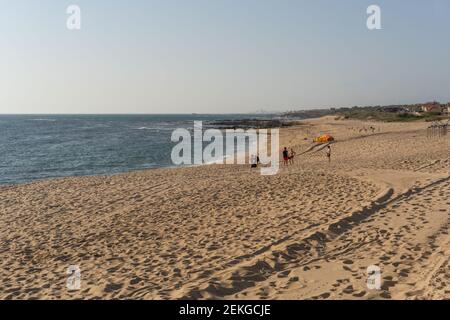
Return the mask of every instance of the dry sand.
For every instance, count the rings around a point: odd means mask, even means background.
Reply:
[[[84,177],[56,179],[0,188],[0,299],[111,299],[172,299],[176,298],[215,299],[450,299],[449,237],[450,207],[450,136],[433,140],[426,137],[426,123],[366,123],[327,117],[305,121],[301,125],[281,130],[281,146],[294,147],[297,153],[294,165],[282,168],[276,176],[261,176],[259,170],[250,170],[248,165],[215,165],[187,168],[150,170],[106,177]],[[332,161],[329,166],[322,147],[310,148],[311,138],[322,133],[331,133],[338,141],[332,145]],[[78,265],[81,270],[81,290],[69,291],[66,287],[68,265]],[[369,290],[366,285],[367,268],[372,264],[381,268],[381,289]],[[374,126],[375,132],[359,132],[360,128]]]

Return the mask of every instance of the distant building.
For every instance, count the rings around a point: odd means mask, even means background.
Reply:
[[[423,104],[421,108],[423,112],[433,112],[440,113],[444,112],[444,106],[441,106],[441,104],[437,102],[430,102],[430,103]]]

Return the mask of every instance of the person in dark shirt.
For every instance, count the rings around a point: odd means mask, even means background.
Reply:
[[[288,165],[289,157],[289,153],[286,147],[284,147],[283,153],[283,157],[284,165],[288,166],[286,165]]]

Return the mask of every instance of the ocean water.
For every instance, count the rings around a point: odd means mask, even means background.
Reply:
[[[252,118],[266,118],[271,116],[255,115],[0,115],[0,185],[13,184],[57,177],[71,176],[112,174],[143,169],[175,166],[171,160],[171,150],[176,143],[171,142],[171,133],[177,128],[184,128],[193,129],[194,120],[203,121],[205,127],[212,126],[207,124],[215,120],[228,120]]]

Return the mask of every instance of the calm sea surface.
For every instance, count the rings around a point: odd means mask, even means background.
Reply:
[[[176,143],[171,142],[170,138],[173,130],[177,128],[188,128],[193,129],[193,120],[203,121],[207,127],[210,121],[251,118],[267,118],[271,116],[241,115],[0,115],[0,184],[12,184],[56,177],[71,176],[112,174],[134,170],[173,166],[170,155],[172,148]]]

